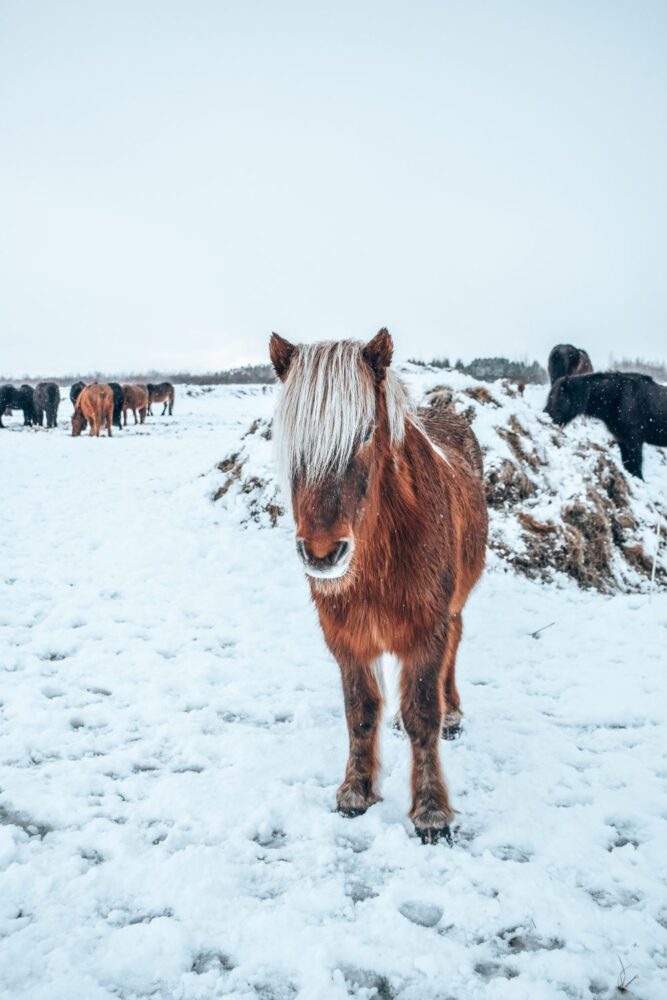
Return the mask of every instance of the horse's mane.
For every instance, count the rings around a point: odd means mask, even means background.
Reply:
[[[289,483],[297,471],[310,482],[317,482],[328,474],[341,474],[375,418],[375,382],[373,372],[362,354],[364,344],[351,340],[297,346],[293,356],[277,408],[274,424],[274,437],[281,476]],[[394,371],[388,368],[383,381],[391,445],[400,444],[404,437],[406,419],[419,423],[406,388]]]

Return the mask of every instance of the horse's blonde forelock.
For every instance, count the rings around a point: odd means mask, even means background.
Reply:
[[[281,476],[285,482],[291,482],[297,474],[313,484],[329,474],[341,474],[348,464],[354,450],[375,418],[375,383],[373,374],[362,354],[363,344],[357,341],[345,340],[298,346],[294,352],[276,411],[274,429],[276,456]],[[405,429],[405,419],[414,414],[406,388],[394,372],[388,368],[384,381],[391,444],[402,443]]]

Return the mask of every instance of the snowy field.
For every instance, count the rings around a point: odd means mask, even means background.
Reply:
[[[23,430],[17,413],[0,434],[3,492],[0,545],[0,996],[20,1000],[191,1000],[213,997],[330,1000],[351,997],[412,1000],[535,1000],[632,997],[661,1000],[667,996],[667,600],[665,591],[608,597],[563,585],[536,583],[507,571],[495,555],[467,608],[458,671],[465,715],[462,739],[442,745],[442,757],[458,819],[453,846],[422,847],[409,822],[409,747],[388,723],[383,732],[383,801],[362,817],[347,820],[333,811],[348,747],[337,667],[324,647],[288,527],[244,526],[234,503],[212,503],[219,461],[234,450],[252,421],[272,413],[273,388],[221,388],[188,396],[179,386],[174,415],[100,439],[69,438],[70,401],[62,402],[58,430]],[[646,476],[656,490],[667,484],[664,461],[647,448]],[[528,400],[542,406],[545,390],[527,391]]]

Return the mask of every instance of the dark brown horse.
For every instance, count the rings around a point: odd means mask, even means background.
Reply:
[[[149,400],[148,391],[146,385],[140,384],[122,384],[123,402],[123,411],[124,425],[127,426],[127,416],[128,410],[132,410],[134,417],[134,423],[137,424],[137,410],[139,414],[139,423],[144,424],[148,408]]]
[[[149,415],[153,415],[152,406],[154,402],[164,404],[161,416],[168,414],[172,416],[175,394],[174,385],[168,382],[164,382],[156,385],[152,384],[147,384],[148,398],[149,396],[148,411]]]
[[[338,810],[346,815],[358,815],[378,800],[378,729],[383,697],[376,669],[382,653],[393,653],[401,663],[401,718],[413,748],[411,820],[425,844],[449,836],[453,815],[441,767],[439,750],[441,731],[460,720],[460,702],[455,679],[456,654],[462,631],[461,611],[483,568],[488,528],[480,448],[468,425],[448,407],[415,411],[404,386],[390,367],[393,345],[389,333],[383,329],[366,345],[351,341],[294,346],[274,333],[271,342],[271,359],[283,388],[276,415],[275,437],[279,467],[291,498],[296,528],[296,546],[308,577],[326,642],[340,665],[349,738],[349,757],[345,778],[337,793]]]

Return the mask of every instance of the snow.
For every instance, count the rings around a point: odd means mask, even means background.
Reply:
[[[351,996],[433,1000],[543,1000],[617,996],[621,958],[633,983],[628,996],[662,1000],[667,993],[667,677],[667,597],[664,590],[606,595],[580,590],[568,579],[545,585],[515,574],[495,554],[466,610],[458,673],[465,713],[462,739],[441,746],[444,768],[458,815],[453,846],[422,847],[409,824],[409,747],[387,714],[383,737],[383,801],[356,820],[333,811],[348,748],[337,667],[324,646],[286,517],[268,531],[269,516],[257,506],[255,524],[240,484],[214,503],[221,459],[245,448],[257,474],[270,470],[271,444],[258,433],[243,438],[252,422],[269,420],[275,400],[272,387],[178,391],[174,415],[102,439],[69,438],[64,401],[58,430],[23,430],[17,413],[0,436],[4,484],[0,544],[0,995],[14,1000],[256,998],[326,1000]],[[657,449],[646,449],[647,484],[636,487],[636,504],[659,502],[665,463]],[[528,390],[520,407],[537,410],[544,391]],[[564,462],[557,474],[576,492],[576,472]]]

